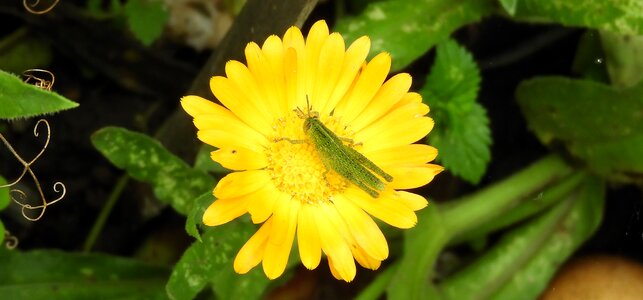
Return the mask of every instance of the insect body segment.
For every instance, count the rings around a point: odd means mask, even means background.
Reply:
[[[344,145],[341,138],[326,127],[319,119],[318,113],[313,111],[308,106],[308,113],[304,114],[300,109],[296,109],[298,114],[304,121],[303,130],[309,137],[327,171],[328,170],[333,170],[341,176],[351,182],[374,198],[378,197],[380,192],[384,190],[385,186],[381,179],[376,176],[376,174],[388,182],[392,181],[393,177],[385,172],[375,164],[359,152],[348,146]]]

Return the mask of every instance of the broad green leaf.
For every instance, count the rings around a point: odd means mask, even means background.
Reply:
[[[0,248],[0,293],[3,299],[164,299],[163,287],[169,270],[164,267],[152,266],[133,260],[101,254],[83,254],[71,253],[55,250],[39,250],[23,252]]]
[[[164,1],[158,0],[128,0],[124,7],[124,11],[126,15],[129,27],[136,37],[145,45],[149,45],[160,36],[168,19],[169,15],[164,6]]]
[[[535,299],[543,290],[560,265],[587,239],[593,234],[600,224],[602,216],[605,188],[604,182],[594,177],[588,179],[573,193],[549,211],[526,224],[504,235],[498,243],[470,265],[440,283],[441,290],[446,299]]]
[[[607,31],[602,31],[600,34],[602,45],[606,55],[607,70],[610,76],[611,84],[615,86],[624,87],[632,86],[640,82],[643,78],[643,34],[639,36],[620,35]]]
[[[541,22],[554,22],[569,26],[578,26],[611,31],[623,34],[639,35],[643,34],[643,6],[639,0],[599,1],[577,0],[517,0],[517,7],[514,16],[518,18]]]
[[[215,199],[212,192],[208,192],[195,199],[194,204],[188,213],[187,216],[185,228],[186,232],[191,236],[196,238],[198,241],[202,241],[198,226],[200,224],[202,224],[202,217],[207,207],[215,201]]]
[[[78,104],[54,92],[47,91],[30,84],[25,83],[18,77],[9,73],[0,70],[0,119],[11,119],[35,116],[52,113],[76,107]]]
[[[241,275],[235,273],[232,265],[234,258],[239,250],[246,242],[256,229],[254,225],[244,220],[237,220],[227,224],[207,229],[202,236],[202,242],[195,242],[186,250],[174,269],[166,288],[168,295],[173,299],[192,299],[209,284],[213,285],[215,293],[219,299],[256,299],[263,294],[269,282],[259,267],[254,269],[247,274]]]
[[[492,13],[495,9],[496,1],[486,0],[464,0],[455,2],[448,0],[429,0],[420,2],[412,0],[386,0],[370,4],[360,15],[343,17],[338,20],[334,29],[342,34],[347,40],[351,42],[363,35],[368,35],[372,41],[371,56],[381,52],[389,52],[393,58],[392,65],[392,70],[400,70],[424,54],[435,44],[448,37],[451,33],[464,25],[478,21],[483,17]]]
[[[592,81],[571,79],[563,77],[540,77],[520,83],[516,96],[531,129],[543,143],[548,145],[563,144],[572,155],[582,160],[593,171],[604,176],[609,176],[615,180],[637,179],[637,175],[643,174],[643,102],[643,82],[629,88],[617,88]]]
[[[438,160],[447,169],[454,174],[474,184],[478,183],[485,172],[490,158],[490,150],[491,138],[488,119],[485,109],[476,102],[480,83],[480,77],[479,70],[470,53],[452,40],[446,40],[437,46],[436,60],[427,79],[426,83],[420,92],[426,102],[430,105],[436,126],[428,138],[430,143],[439,150]]]
[[[50,64],[52,57],[52,53],[51,46],[42,39],[33,36],[25,27],[17,30],[6,36],[0,42],[0,69],[10,72],[16,73],[20,73],[28,69],[37,68],[42,68]]]
[[[144,134],[133,132],[123,128],[113,127],[106,127],[99,130],[92,135],[92,143],[106,158],[116,166],[126,170],[130,176],[153,185],[155,194],[159,200],[169,204],[179,213],[186,215],[193,204],[194,199],[204,193],[213,189],[215,180],[203,171],[193,169],[182,160],[171,153],[156,140]]]
[[[601,41],[601,36],[596,30],[587,30],[580,38],[572,66],[572,70],[584,78],[599,82],[606,83],[610,81],[606,66],[605,55]]]

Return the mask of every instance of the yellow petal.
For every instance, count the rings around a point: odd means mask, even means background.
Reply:
[[[325,41],[329,35],[328,25],[322,19],[313,24],[306,38],[305,62],[304,66],[307,68],[307,72],[303,82],[305,85],[305,93],[308,95],[312,94],[314,85],[317,80],[322,80],[324,79],[315,77],[321,48]],[[311,104],[315,106],[319,106],[318,103],[312,102]],[[305,102],[305,99],[301,100]]]
[[[369,152],[364,151],[366,156],[380,167],[387,166],[394,166],[398,165],[407,166],[421,165],[434,160],[438,153],[437,149],[431,146],[423,144],[411,144],[407,145],[404,145],[391,148],[387,148]]]
[[[282,201],[289,200],[290,196],[278,190],[271,184],[267,184],[253,194],[254,199],[251,206],[250,204],[248,208],[248,212],[250,213],[252,222],[256,224],[261,223],[267,220],[273,213],[275,209],[275,203]]]
[[[283,83],[283,73],[279,74],[274,70],[262,51],[257,44],[250,42],[245,49],[245,54],[248,66],[248,68],[256,80],[261,99],[257,101],[263,101],[271,116],[281,116],[284,112],[282,109],[282,105],[285,107],[284,93],[285,87]],[[280,82],[276,79],[281,75]]]
[[[384,115],[397,103],[406,95],[410,87],[411,87],[412,79],[410,75],[406,73],[400,73],[387,80],[382,86],[372,100],[364,110],[351,124],[351,126],[354,131],[358,131]]]
[[[297,106],[298,100],[305,98],[304,84],[299,82],[304,78],[300,78],[299,69],[300,59],[298,58],[298,54],[295,49],[291,47],[286,49],[284,60],[285,91],[286,97],[286,107],[291,109]]]
[[[321,115],[325,115],[330,114],[335,108],[338,102],[345,97],[350,88],[355,82],[357,74],[364,63],[370,48],[370,39],[366,36],[362,36],[352,43],[346,51],[340,75],[335,85],[334,89],[325,106],[318,108]]]
[[[247,211],[248,203],[250,199],[247,197],[239,197],[235,198],[216,199],[205,211],[203,217],[203,223],[208,226],[215,226],[224,224],[246,213]]]
[[[263,170],[248,170],[250,171],[234,172],[227,175],[220,180],[214,190],[214,196],[220,199],[223,198],[232,198],[237,197],[256,191],[265,185],[270,183],[270,177],[267,171]]]
[[[233,265],[236,273],[244,274],[260,263],[263,257],[267,243],[268,238],[272,228],[272,224],[271,220],[267,220],[260,228],[244,245],[240,250],[235,258]]]
[[[373,258],[368,255],[361,247],[354,247],[353,249],[352,247],[352,252],[355,259],[362,267],[367,268],[372,270],[376,270],[380,267],[381,263],[381,261]]]
[[[391,111],[404,106],[410,103],[421,103],[423,102],[422,97],[421,95],[415,92],[408,92],[407,94],[402,97],[402,99],[391,108]],[[427,109],[428,111],[428,106]]]
[[[421,103],[417,103],[407,105],[392,112],[355,134],[355,140],[363,143],[363,152],[369,152],[414,143],[428,134],[433,127],[434,124],[432,119],[427,117],[423,117],[428,107]]]
[[[377,260],[385,260],[388,256],[388,247],[386,239],[377,225],[361,208],[357,207],[350,201],[340,195],[335,197],[333,202],[336,206],[337,210],[347,225],[354,239],[357,243],[368,255]]]
[[[410,189],[423,186],[433,180],[433,178],[443,170],[442,166],[431,164],[426,164],[412,167],[398,166],[393,166],[386,169],[389,174],[394,178],[390,185],[393,189]]]
[[[297,229],[298,245],[300,257],[303,264],[306,268],[311,270],[316,268],[319,264],[321,259],[321,247],[319,234],[314,220],[315,208],[310,205],[305,204],[300,207],[299,214],[298,225]]]
[[[246,148],[238,147],[240,148],[223,148],[211,152],[211,159],[219,163],[224,167],[228,169],[237,171],[244,170],[251,170],[260,169],[266,167],[268,164],[265,154],[261,152],[257,152]]]
[[[264,108],[251,97],[255,97],[253,92],[258,93],[254,80],[245,66],[237,61],[231,61],[226,64],[226,70],[228,77],[216,76],[212,77],[210,81],[210,87],[215,97],[241,120],[257,131],[265,135],[271,133],[270,123],[273,119]],[[243,84],[239,86],[239,80]]]
[[[289,203],[284,207],[276,212],[271,219],[274,219],[273,226],[264,255],[262,264],[264,272],[269,279],[274,279],[280,276],[283,272],[287,264],[295,234],[299,209],[299,201],[288,201]]]
[[[412,209],[395,201],[395,197],[390,197],[391,193],[383,192],[378,198],[374,199],[364,192],[356,188],[352,187],[347,189],[344,194],[345,197],[349,199],[368,213],[373,216],[395,227],[402,228],[404,229],[413,227],[417,222],[417,217]]]
[[[349,245],[342,234],[342,228],[339,228],[335,225],[343,222],[333,206],[326,204],[318,205],[320,212],[313,215],[320,235],[321,247],[328,257],[330,262],[333,261],[332,265],[336,270],[342,279],[349,282],[354,279],[356,272],[355,263]]]
[[[358,116],[369,103],[380,88],[387,76],[391,65],[391,56],[387,53],[380,53],[369,62],[359,76],[354,87],[346,97],[340,101],[336,109],[336,115],[340,117],[343,122],[350,123]]]
[[[408,207],[414,211],[417,211],[427,206],[429,202],[422,196],[404,191],[397,191],[390,196],[395,200],[392,201],[398,201]]]
[[[343,37],[338,33],[331,33],[322,46],[318,61],[316,68],[317,72],[316,77],[324,80],[319,80],[315,82],[312,93],[310,96],[310,102],[316,110],[326,106],[327,101],[334,89],[341,72],[345,52],[345,48]]]
[[[203,114],[231,115],[233,114],[227,109],[211,101],[206,99],[199,96],[192,95],[188,95],[181,98],[181,105],[186,112],[193,117]]]

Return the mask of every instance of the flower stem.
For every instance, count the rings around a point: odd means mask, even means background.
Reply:
[[[129,181],[130,177],[126,174],[125,174],[118,180],[101,211],[95,222],[92,227],[89,234],[86,239],[83,246],[83,252],[87,253],[91,251],[107,220],[115,204],[119,198],[125,187]]]
[[[517,206],[523,201],[532,199],[550,185],[571,174],[573,169],[559,157],[555,155],[549,155],[506,179],[474,193],[445,204],[440,208],[442,217],[449,232],[452,237],[458,236],[475,229],[505,213],[509,210]]]

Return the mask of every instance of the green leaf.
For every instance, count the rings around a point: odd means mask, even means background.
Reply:
[[[580,37],[572,67],[574,73],[581,75],[583,78],[605,83],[609,82],[609,74],[608,76],[605,60],[605,54],[602,47],[600,34],[594,30],[588,30]]]
[[[128,0],[124,7],[124,11],[130,28],[136,37],[145,45],[149,45],[161,35],[164,27],[169,17],[169,14],[164,6],[164,2],[159,0]]]
[[[194,200],[194,204],[191,209],[187,215],[185,230],[190,236],[195,237],[198,241],[202,241],[198,226],[200,224],[202,224],[202,217],[207,207],[215,201],[215,199],[212,192],[207,192]]]
[[[52,113],[76,107],[78,104],[54,92],[47,91],[30,84],[25,83],[18,77],[9,73],[0,70],[0,119],[10,119],[35,116]]]
[[[168,295],[173,299],[192,299],[210,283],[213,284],[214,291],[219,299],[256,299],[263,294],[270,281],[265,276],[259,267],[244,275],[235,274],[232,263],[236,254],[242,246],[255,231],[255,226],[244,220],[237,220],[226,224],[210,228],[202,235],[203,242],[195,242],[184,252],[183,256],[176,265],[166,287]]]
[[[643,34],[643,6],[639,0],[599,1],[575,0],[519,0],[514,17],[540,22],[554,22],[569,26],[578,26],[611,31],[623,34],[639,35]]]
[[[0,219],[0,247],[3,247],[4,245],[5,233],[5,229],[4,225]]]
[[[420,2],[412,0],[386,0],[370,4],[360,15],[343,17],[338,20],[334,29],[342,34],[347,41],[353,41],[362,35],[368,35],[372,42],[370,55],[373,56],[381,52],[389,52],[393,58],[392,65],[392,70],[400,70],[424,54],[435,44],[446,38],[454,31],[467,24],[475,22],[492,13],[495,8],[495,1],[487,0],[464,0],[454,2],[450,0],[429,0]]]
[[[604,181],[594,177],[588,179],[573,193],[549,211],[517,229],[505,234],[497,244],[474,262],[454,275],[441,282],[440,287],[447,299],[535,299],[544,289],[561,264],[588,238],[593,234],[600,224],[602,217],[605,189]]]
[[[425,85],[420,92],[423,96],[425,102],[429,103],[436,123],[435,129],[429,136],[429,142],[439,150],[438,160],[447,169],[454,174],[474,184],[478,183],[485,172],[490,158],[490,150],[491,138],[488,119],[485,109],[476,102],[480,81],[479,69],[469,52],[452,40],[446,40],[438,45],[435,63],[428,77]]]
[[[545,145],[563,144],[573,156],[582,160],[594,172],[618,181],[636,180],[643,172],[643,99],[643,82],[629,88],[617,88],[592,81],[571,79],[563,77],[542,77],[522,82],[517,89],[516,96],[530,128]]]
[[[165,267],[151,266],[137,261],[101,254],[76,254],[53,250],[38,250],[26,252],[12,251],[0,248],[0,293],[4,299],[164,299],[163,285],[167,277],[168,271]]]
[[[144,134],[133,132],[123,128],[113,127],[106,127],[99,130],[92,135],[92,143],[106,158],[116,166],[126,170],[130,176],[153,185],[155,194],[159,200],[169,204],[179,213],[186,215],[197,197],[214,187],[215,180],[205,172],[193,169],[182,160],[171,153],[156,140]]]
[[[602,31],[600,34],[602,45],[606,55],[607,70],[611,80],[611,84],[615,86],[626,87],[632,86],[640,82],[643,78],[643,35],[639,36],[620,35],[607,31]]]
[[[517,5],[519,1],[520,0],[499,0],[499,1],[503,8],[508,14],[512,16],[516,13]]]
[[[10,188],[8,187],[4,187],[6,188],[0,188],[0,211],[4,210],[9,204],[10,202],[10,197],[9,192]],[[4,177],[0,176],[0,185],[4,185],[7,184],[6,180]]]
[[[207,172],[211,172],[217,174],[225,174],[230,173],[230,170],[225,168],[211,158],[211,152],[212,152],[218,149],[210,145],[204,144],[200,147],[195,159],[194,168],[200,170]]]

